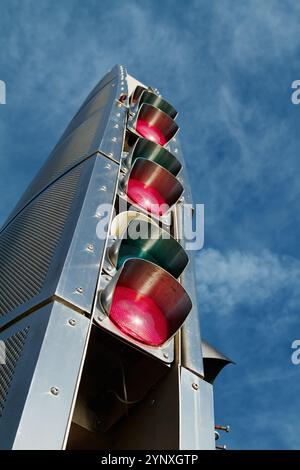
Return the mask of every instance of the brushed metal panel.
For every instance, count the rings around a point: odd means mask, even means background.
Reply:
[[[180,407],[180,449],[185,450],[215,450],[214,422],[213,391],[212,385],[201,379],[196,375],[184,368],[181,368],[180,381],[181,386]]]
[[[120,76],[124,74],[123,70],[125,70],[123,66],[117,65],[116,65],[99,81],[89,94],[83,103],[78,112],[80,112],[83,107],[103,88],[109,83],[113,80]]]
[[[125,94],[127,87],[121,77],[123,77],[125,72],[121,72],[121,69],[117,67],[118,74],[114,81],[101,88],[97,95],[88,102],[76,115],[51,153],[48,158],[11,213],[3,225],[1,231],[5,228],[28,203],[43,190],[66,172],[85,159],[99,151],[106,154],[117,161],[120,161],[125,127],[127,118],[127,108],[116,101],[121,93],[121,89],[125,88]]]
[[[176,158],[180,161],[182,165],[182,169],[178,178],[179,182],[184,185],[184,191],[183,195],[185,203],[193,204],[193,199],[188,175],[187,168],[185,160],[183,156],[180,140],[178,133],[168,144],[166,147],[170,152],[174,154]]]
[[[89,184],[83,198],[83,205],[76,226],[71,244],[67,247],[68,251],[65,257],[63,269],[56,290],[56,294],[86,312],[91,313],[97,284],[99,271],[101,267],[106,243],[106,238],[100,238],[97,229],[98,224],[102,224],[102,219],[97,217],[99,210],[99,206],[103,204],[106,212],[104,222],[109,220],[113,206],[119,166],[102,155],[91,158],[94,162],[93,170],[91,174]],[[81,292],[77,293],[79,287]]]
[[[27,302],[41,292],[56,248],[60,239],[72,205],[77,190],[80,174],[80,167],[76,169],[50,187],[29,205],[0,235],[0,254],[1,258],[0,271],[0,317],[4,317],[10,311]]]
[[[71,133],[93,114],[97,111],[102,110],[101,116],[101,120],[105,126],[109,115],[111,103],[116,99],[116,87],[118,83],[118,79],[116,78],[99,91],[85,106],[81,107],[80,111],[76,114],[67,127],[60,140],[60,142],[62,141]]]
[[[193,252],[189,251],[189,263],[186,268],[181,277],[183,286],[187,289],[193,304],[193,307],[184,324],[181,331],[181,343],[182,365],[186,368],[203,377],[204,375],[204,369],[202,353],[200,318],[198,307],[198,302],[195,281],[194,259]]]
[[[0,334],[0,339],[5,340],[27,329],[27,336],[22,352],[14,370],[14,375],[8,392],[4,410],[0,420],[0,448],[5,449],[62,449],[69,424],[70,416],[84,353],[90,320],[63,305],[55,302],[42,308],[37,312],[21,320]],[[59,393],[52,393],[53,387],[57,389]],[[73,320],[71,325],[69,320]]]
[[[1,254],[4,260],[0,266],[0,303],[2,310],[0,317],[0,328],[19,316],[29,309],[55,295],[59,296],[90,313],[99,272],[105,241],[98,238],[97,233],[98,218],[97,209],[101,203],[113,203],[116,182],[119,166],[100,154],[86,160],[54,183],[21,212],[0,236],[0,241],[7,233]],[[93,250],[89,249],[89,245],[93,245]]]

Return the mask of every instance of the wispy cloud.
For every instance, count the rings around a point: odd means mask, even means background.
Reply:
[[[206,249],[197,257],[197,271],[200,302],[206,312],[221,316],[236,313],[243,314],[243,306],[262,308],[268,302],[273,302],[281,296],[285,296],[285,302],[280,313],[282,319],[286,319],[285,315],[296,307],[300,308],[300,261],[288,256],[279,256],[266,250],[259,254],[247,253],[237,250],[233,250],[223,253],[215,249]]]

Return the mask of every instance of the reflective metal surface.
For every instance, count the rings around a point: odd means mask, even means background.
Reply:
[[[213,393],[212,385],[201,379],[196,375],[182,367],[180,374],[181,393],[180,406],[180,449],[185,450],[191,450],[195,449],[202,450],[215,450],[214,420]]]
[[[143,138],[139,138],[135,144],[132,150],[128,156],[125,163],[129,169],[135,161],[139,158],[150,160],[158,164],[167,170],[175,176],[181,171],[182,165],[175,156],[165,148],[155,143]]]
[[[48,186],[76,165],[97,152],[101,152],[105,154],[116,161],[120,161],[127,114],[126,108],[116,101],[123,92],[127,93],[126,78],[126,73],[121,67],[117,67],[113,74],[117,73],[116,78],[113,82],[108,81],[94,96],[83,105],[72,121],[40,170],[19,201],[16,206],[3,225],[2,230],[11,222],[16,215]]]
[[[172,139],[176,134],[178,132],[179,128],[178,124],[168,115],[162,111],[155,107],[149,104],[142,104],[142,105],[132,123],[132,126],[135,130],[139,120],[140,121],[145,122],[151,127],[155,128],[164,136],[166,143]]]
[[[167,318],[170,328],[171,336],[176,333],[177,329],[181,326],[191,309],[192,305],[189,297],[184,289],[178,281],[166,271],[155,264],[141,259],[131,259],[126,262],[101,293],[99,299],[105,311],[109,314],[114,292],[116,286],[123,286],[132,289],[141,295],[151,297]]]
[[[141,107],[143,103],[152,105],[153,106],[159,109],[170,116],[173,120],[177,117],[178,113],[176,109],[168,102],[159,96],[152,92],[147,90],[144,90],[140,96],[138,103],[138,107],[140,108]]]
[[[162,200],[171,208],[179,199],[183,192],[183,185],[170,173],[159,165],[151,161],[141,158],[137,158],[130,171],[124,180],[123,184],[127,193],[129,180],[133,180],[143,184],[145,188],[150,187],[152,188],[160,194]]]
[[[234,364],[232,360],[225,356],[208,343],[202,340],[202,350],[204,366],[204,377],[206,381],[212,384],[222,369],[227,365],[231,363]]]
[[[138,258],[150,261],[158,265],[170,273],[177,279],[188,264],[188,258],[186,252],[176,240],[166,232],[150,222],[135,217],[128,225],[121,239],[116,241],[108,250],[108,256],[113,266],[119,269],[126,260],[132,258]]]
[[[14,370],[13,377],[6,395],[5,404],[0,420],[0,449],[61,449],[64,445],[65,435],[67,430],[79,373],[87,336],[89,320],[71,309],[55,302],[42,308],[35,313],[24,318],[0,334],[0,340],[6,340],[21,331],[28,330],[27,335]],[[0,365],[0,381],[3,369]]]
[[[96,156],[94,162],[93,170],[91,174],[88,186],[85,192],[82,196],[83,204],[74,231],[74,235],[71,242],[68,247],[68,251],[65,257],[63,268],[55,292],[56,295],[69,302],[81,309],[90,314],[92,307],[100,268],[105,246],[107,225],[112,211],[115,192],[115,188],[119,167],[116,163],[110,161],[103,156]]]

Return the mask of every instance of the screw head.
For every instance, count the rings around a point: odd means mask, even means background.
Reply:
[[[167,359],[169,358],[169,354],[166,352],[164,352],[163,355],[164,358]]]
[[[104,185],[103,184],[100,188],[100,191],[107,191],[107,187]]]
[[[94,250],[94,246],[92,244],[88,244],[87,247],[88,251],[93,251]]]
[[[59,389],[56,387],[51,387],[50,390],[51,394],[55,396],[57,396],[59,393]]]
[[[111,164],[109,163],[108,162],[105,166],[106,169],[111,169]]]
[[[112,269],[112,267],[108,264],[106,267],[106,268],[109,273]]]
[[[84,291],[85,290],[81,287],[77,287],[76,290],[77,293],[82,294]]]
[[[194,383],[193,382],[192,387],[194,390],[198,390],[199,389],[199,385],[196,383]]]
[[[75,326],[76,324],[76,320],[74,319],[70,319],[68,322],[70,326]]]

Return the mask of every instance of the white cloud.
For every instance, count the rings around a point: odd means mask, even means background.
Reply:
[[[300,300],[298,292],[300,288],[300,261],[290,257],[280,257],[268,251],[264,251],[260,254],[244,253],[235,249],[224,254],[214,249],[206,249],[197,257],[197,274],[199,294],[199,301],[204,311],[211,312],[216,315],[226,315],[243,309],[243,305],[249,307],[262,307],[266,302],[271,302],[281,294],[286,294],[286,300],[281,315],[288,313],[291,309],[300,308]]]

